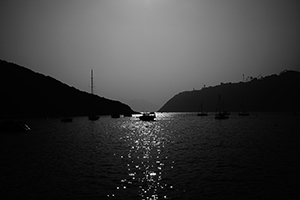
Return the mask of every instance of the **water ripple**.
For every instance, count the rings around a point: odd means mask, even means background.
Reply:
[[[199,117],[192,113],[158,113],[156,122],[144,122],[135,117],[114,119],[103,117],[96,121],[92,122],[85,117],[74,118],[73,123],[66,124],[57,119],[41,120],[33,119],[27,121],[32,129],[28,134],[9,134],[1,135],[0,145],[2,162],[0,176],[4,184],[3,189],[8,199],[143,199],[272,199],[279,197],[283,199],[298,199],[291,197],[299,193],[299,155],[294,152],[299,152],[300,134],[299,117],[278,113],[268,113],[256,116],[252,115],[246,118],[241,118],[236,115],[231,115],[229,119],[225,121],[215,120],[213,116]]]
[[[127,151],[120,155],[120,159],[123,159],[126,164],[127,170],[127,176],[120,180],[120,184],[116,188],[117,191],[123,190],[124,192],[128,188],[138,188],[138,193],[141,198],[154,200],[160,198],[168,198],[167,194],[163,191],[173,189],[173,185],[169,184],[164,181],[164,173],[168,168],[172,170],[174,162],[165,162],[170,159],[165,152],[165,147],[172,139],[172,133],[165,127],[164,123],[158,121],[150,122],[143,122],[133,118],[128,121],[124,121],[120,124],[119,124],[123,132],[122,136],[118,139],[127,145]],[[109,194],[108,197],[115,197],[117,194]]]

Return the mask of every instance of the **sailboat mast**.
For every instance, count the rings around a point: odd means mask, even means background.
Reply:
[[[91,94],[93,94],[93,86],[94,88],[93,83],[93,70],[91,70]]]

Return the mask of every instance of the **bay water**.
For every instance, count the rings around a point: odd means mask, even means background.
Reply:
[[[137,116],[114,119],[105,115],[96,121],[90,121],[85,117],[75,117],[72,123],[64,123],[58,119],[28,119],[27,123],[32,130],[25,133],[0,134],[1,162],[0,176],[2,188],[1,199],[157,199],[298,199],[300,192],[300,120],[299,116],[294,116],[289,113],[273,113],[250,113],[250,116],[241,117],[234,113],[227,120],[215,120],[213,113],[203,117],[196,116],[196,113],[157,113],[157,121],[149,122],[140,121]]]

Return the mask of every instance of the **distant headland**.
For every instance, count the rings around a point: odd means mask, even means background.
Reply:
[[[0,60],[0,84],[1,102],[0,106],[1,111],[0,116],[3,117],[56,117],[68,115],[69,116],[81,116],[88,115],[91,111],[99,115],[108,115],[112,113],[127,114],[132,114],[136,113],[127,105],[118,101],[111,100],[88,93],[69,86],[51,77],[33,71],[24,67],[15,64]]]
[[[187,91],[179,93],[173,97],[164,105],[158,110],[161,112],[197,112],[202,101],[203,103],[203,110],[211,112],[216,110],[216,108],[219,94],[224,101],[225,109],[229,111],[241,111],[241,109],[249,111],[299,111],[300,105],[299,107],[300,97],[299,93],[300,89],[300,72],[296,71],[286,70],[277,75],[272,75],[264,77],[252,78],[248,82],[230,83],[222,83],[219,85],[211,87],[205,87],[200,90]]]

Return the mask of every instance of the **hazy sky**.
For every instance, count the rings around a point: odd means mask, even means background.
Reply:
[[[10,0],[0,2],[0,59],[19,64],[40,73],[51,76],[69,85],[85,91],[90,91],[90,69],[94,69],[94,78],[95,92],[100,96],[121,101],[127,103],[133,99],[145,99],[161,107],[168,100],[178,92],[195,89],[201,89],[203,85],[210,86],[216,85],[222,82],[237,82],[242,80],[242,73],[246,76],[270,75],[286,69],[299,70],[300,58],[300,2],[296,0],[83,0]]]

